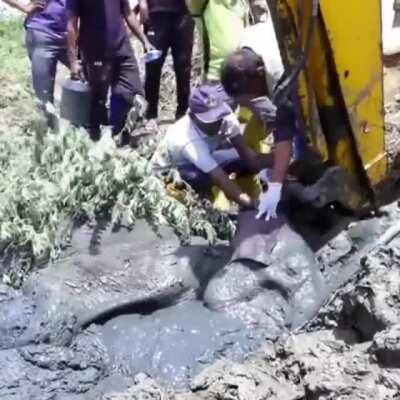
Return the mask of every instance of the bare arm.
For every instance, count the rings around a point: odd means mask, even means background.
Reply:
[[[143,25],[144,24],[148,21],[149,17],[149,9],[147,0],[139,0],[140,19],[140,21]]]
[[[45,6],[45,4],[44,0],[37,0],[27,4],[24,1],[20,0],[3,0],[5,3],[14,8],[26,14],[30,14],[33,12],[43,10]]]
[[[212,180],[224,193],[227,197],[229,199],[234,201],[241,206],[247,208],[255,208],[256,206],[255,202],[244,192],[240,188],[234,181],[230,180],[228,176],[222,168],[218,166],[209,173]]]
[[[271,177],[273,182],[283,183],[285,179],[290,161],[292,153],[292,143],[291,139],[286,141],[279,142],[275,144],[274,159],[274,164]]]
[[[238,152],[241,159],[245,160],[249,167],[253,173],[258,173],[263,169],[272,167],[274,158],[274,155],[270,153],[266,154],[261,154],[256,152],[246,145],[244,141],[242,136],[239,135],[231,139],[231,143]]]
[[[78,57],[78,43],[79,29],[78,24],[79,18],[75,15],[71,15],[68,20],[67,27],[67,45],[68,57],[71,69],[71,75],[72,79],[81,79],[81,71],[79,62]]]
[[[152,48],[152,47],[142,30],[139,22],[134,13],[131,9],[129,4],[129,0],[121,0],[123,9],[122,7],[124,17],[129,28],[136,37],[140,40],[144,47],[146,51]]]
[[[274,133],[275,142],[274,159],[274,164],[271,178],[275,182],[283,183],[290,161],[292,149],[292,139],[296,130],[296,116],[293,107],[289,104],[276,107],[267,96],[263,96],[250,101],[249,106],[253,112],[266,126],[270,126],[275,128]]]

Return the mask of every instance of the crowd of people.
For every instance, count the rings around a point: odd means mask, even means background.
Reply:
[[[32,67],[32,80],[35,93],[41,104],[53,103],[57,65],[60,61],[70,69],[71,79],[86,79],[91,86],[92,101],[89,131],[92,138],[97,139],[101,133],[101,125],[112,125],[114,135],[120,134],[124,127],[128,112],[134,107],[142,111],[150,125],[157,125],[161,74],[168,51],[171,51],[177,86],[176,122],[169,128],[152,159],[155,172],[177,167],[183,179],[203,194],[207,194],[213,184],[219,187],[228,197],[244,208],[257,210],[257,218],[275,218],[292,152],[293,138],[298,134],[295,114],[288,104],[276,106],[271,100],[273,92],[284,71],[265,0],[139,0],[135,2],[127,0],[32,0],[29,4],[22,0],[2,0],[25,13],[26,46]],[[239,107],[247,107],[262,125],[265,135],[272,133],[274,138],[273,150],[267,154],[258,153],[246,144],[237,113]],[[201,86],[191,88],[191,63],[195,24],[201,37],[204,65],[204,75]],[[267,190],[256,199],[247,194],[230,176],[233,171],[237,175],[257,172],[266,184]],[[145,77],[142,83],[128,28],[142,44],[145,52],[159,50],[162,55],[146,64]]]

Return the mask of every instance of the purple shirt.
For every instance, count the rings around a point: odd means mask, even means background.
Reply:
[[[26,29],[29,29],[41,31],[47,33],[52,36],[57,36],[58,38],[61,36],[66,36],[67,27],[67,23],[66,0],[47,0],[46,5],[43,11],[37,12],[26,18],[25,25]]]
[[[68,14],[78,17],[80,21],[79,44],[84,59],[88,61],[98,61],[111,59],[117,55],[127,37],[123,14],[122,4],[122,0],[67,0],[67,10]]]

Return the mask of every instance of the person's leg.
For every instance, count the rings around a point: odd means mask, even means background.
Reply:
[[[92,100],[90,116],[90,122],[89,133],[92,139],[96,140],[100,139],[100,126],[109,124],[108,118],[108,114],[106,105],[109,86],[104,83],[91,83],[92,95]]]
[[[98,140],[100,137],[100,125],[109,125],[107,108],[106,108],[108,91],[111,80],[112,68],[112,64],[108,62],[97,63],[91,62],[86,62],[84,63],[87,80],[90,84],[92,92],[92,98],[89,133],[93,140]]]
[[[65,39],[66,40],[62,40],[59,44],[57,57],[59,62],[60,62],[69,69],[70,66],[68,54],[67,44],[67,40]]]
[[[196,192],[202,196],[206,196],[210,193],[212,186],[212,181],[209,175],[205,173],[200,170],[195,166],[191,164],[180,166],[179,165],[178,170],[180,175],[183,180],[193,188]]]
[[[133,50],[128,40],[126,40],[119,52],[113,64],[110,110],[110,122],[113,127],[113,134],[116,135],[122,131],[125,125],[127,116],[136,98],[144,96],[144,91],[136,58]],[[139,119],[141,115],[142,110],[137,110]]]
[[[194,37],[194,22],[191,16],[187,14],[179,15],[175,21],[173,34],[171,35],[172,43],[171,47],[176,78],[177,96],[177,104],[176,117],[177,119],[184,115],[187,110],[190,93],[191,65],[192,53]]]
[[[145,67],[146,71],[145,78],[145,94],[148,105],[146,116],[147,119],[153,119],[158,117],[158,112],[159,94],[162,68],[170,45],[170,35],[172,23],[169,13],[152,13],[150,16],[149,21],[146,27],[146,33],[149,40],[154,47],[162,52],[162,56],[157,60],[147,63]]]
[[[53,103],[54,97],[54,86],[56,70],[58,52],[53,40],[49,35],[39,31],[28,29],[26,33],[26,45],[29,57],[31,61],[32,77],[33,86],[36,96],[43,106],[48,102]]]

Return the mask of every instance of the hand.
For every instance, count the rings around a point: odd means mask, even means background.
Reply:
[[[261,182],[268,185],[271,183],[269,173],[270,175],[270,171],[267,167],[266,169],[261,170],[258,175]]]
[[[78,60],[71,65],[70,74],[72,80],[83,80],[84,78],[82,66],[80,61]]]
[[[149,18],[149,12],[147,4],[146,4],[147,2],[140,1],[139,10],[139,15],[140,23],[144,26],[147,22]]]
[[[26,6],[25,12],[29,15],[39,11],[41,11],[46,7],[46,3],[45,0],[35,0],[33,1],[32,1],[28,4]]]
[[[281,198],[282,184],[277,182],[270,182],[268,186],[268,190],[261,195],[259,201],[258,210],[258,214],[256,215],[256,219],[259,219],[265,215],[265,220],[268,221],[272,218],[276,218],[277,216],[276,212],[278,204]]]
[[[232,114],[226,116],[223,120],[221,126],[220,131],[223,136],[229,140],[233,139],[233,138],[238,136],[242,134],[241,133],[240,124],[238,119],[234,113],[230,113]]]
[[[143,42],[144,51],[147,53],[148,52],[156,49],[150,42],[146,37]]]

